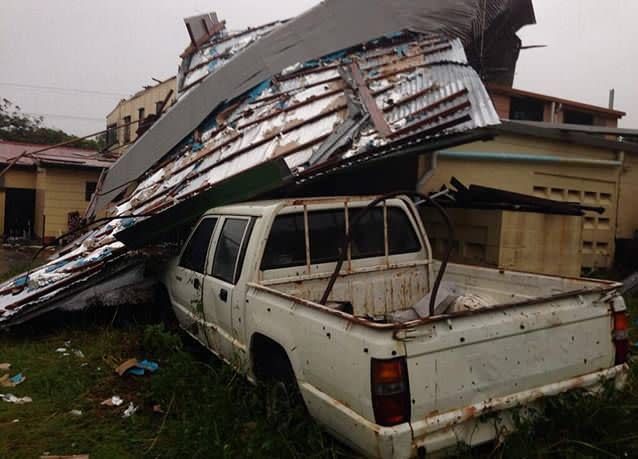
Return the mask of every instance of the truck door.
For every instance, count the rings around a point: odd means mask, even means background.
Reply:
[[[234,303],[243,299],[233,297],[241,271],[244,256],[252,225],[250,217],[224,217],[219,235],[216,240],[215,247],[211,247],[210,252],[213,261],[209,263],[208,273],[204,279],[204,291],[203,295],[204,309],[207,318],[216,325],[209,330],[209,340],[217,352],[230,361],[237,350],[239,331],[234,329],[232,316]]]
[[[179,261],[170,283],[172,301],[181,324],[186,330],[197,337],[202,343],[206,343],[205,329],[204,324],[205,320],[202,301],[202,288],[208,251],[211,239],[218,220],[218,217],[207,217],[202,219],[193,232],[181,253]]]

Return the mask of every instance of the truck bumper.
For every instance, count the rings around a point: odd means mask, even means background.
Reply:
[[[348,445],[370,457],[399,459],[417,456],[420,451],[428,454],[455,446],[461,443],[471,446],[489,441],[512,430],[513,426],[510,415],[512,409],[523,406],[532,405],[541,398],[555,395],[576,389],[597,390],[605,380],[614,380],[617,388],[621,388],[625,384],[628,366],[624,364],[607,369],[498,398],[494,398],[456,410],[428,417],[393,427],[382,427],[367,420],[342,403],[328,396],[309,384],[302,382],[299,386],[310,413],[328,431]],[[498,422],[481,422],[480,417],[494,413],[502,413]]]

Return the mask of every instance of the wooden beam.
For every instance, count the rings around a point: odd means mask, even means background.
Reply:
[[[373,97],[357,63],[353,61],[350,68],[360,98],[367,110],[376,129],[382,137],[386,138],[390,135],[392,131],[385,118],[383,113],[377,104],[375,98]]]

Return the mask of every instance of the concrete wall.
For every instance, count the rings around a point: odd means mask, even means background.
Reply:
[[[445,159],[441,158],[434,174],[421,191],[432,192],[449,183],[453,175],[466,184],[476,184],[558,200],[568,201],[603,207],[605,211],[602,216],[589,211],[583,220],[582,245],[581,250],[583,267],[591,268],[612,266],[615,245],[616,221],[619,195],[618,191],[621,168],[612,166],[587,166],[574,164],[510,161]],[[470,144],[451,150],[469,152],[497,152],[590,159],[617,160],[619,155],[611,151],[544,140],[528,136],[500,135],[493,141]],[[428,169],[429,156],[421,159],[420,171],[421,175]],[[638,179],[634,183],[638,186]]]
[[[622,239],[633,239],[638,229],[638,205],[635,204],[638,197],[638,156],[631,154],[624,154],[624,164],[620,180],[620,192],[617,234],[617,238]]]
[[[496,210],[456,209],[448,209],[448,213],[455,227],[456,239],[453,244],[452,261],[468,264],[482,265],[497,268],[566,276],[578,276],[581,272],[582,217]],[[436,257],[441,258],[447,247],[447,229],[437,211],[432,208],[423,208],[421,214]]]
[[[56,238],[68,231],[68,213],[76,211],[83,215],[89,203],[85,198],[85,188],[87,182],[98,182],[100,170],[83,169],[47,168],[38,174],[38,189],[36,193],[36,220],[37,224],[36,229],[36,235],[42,238],[42,221],[45,222],[44,238]]]
[[[129,99],[120,101],[116,107],[107,117],[107,127],[116,124],[118,127],[124,125],[124,118],[130,116],[132,122],[139,121],[139,109],[144,108],[145,112],[145,116],[156,113],[156,103],[163,101],[171,90],[174,92],[169,101],[169,105],[175,100],[176,90],[176,78],[174,77],[162,83],[140,92]],[[121,147],[112,149],[115,153],[123,154],[129,148],[125,145],[124,137],[125,129],[121,128],[117,130],[117,138]],[[131,143],[135,141],[137,137],[136,132],[138,128],[138,124],[132,124],[130,128]]]

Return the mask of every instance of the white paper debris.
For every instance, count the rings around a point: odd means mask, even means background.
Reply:
[[[130,402],[128,407],[127,408],[124,412],[122,416],[123,418],[127,418],[133,415],[138,409],[133,403],[134,402]]]
[[[123,399],[116,395],[108,399],[101,402],[101,405],[110,406],[119,406],[123,404]]]
[[[11,394],[0,394],[0,399],[5,402],[9,403],[20,404],[31,403],[33,398],[29,397],[16,397],[15,395]]]

